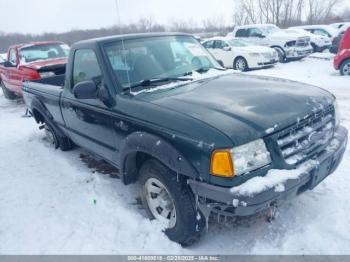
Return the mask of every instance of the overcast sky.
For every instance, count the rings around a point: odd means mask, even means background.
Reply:
[[[95,29],[103,27],[107,27],[118,23],[118,18],[116,8],[116,1],[118,1],[121,23],[137,22],[142,17],[151,17],[160,24],[167,24],[173,20],[183,20],[187,21],[190,19],[199,25],[203,19],[221,17],[227,24],[231,24],[235,0],[0,0],[0,31],[7,32],[15,32],[39,34],[45,32],[58,32],[69,31],[72,29]],[[350,6],[350,0],[343,0],[343,6]]]
[[[92,29],[111,26],[116,24],[118,20],[116,8],[116,0],[9,0],[0,0],[0,31],[7,32],[35,33],[50,32],[59,32],[68,31],[72,29]],[[121,22],[125,24],[131,22],[136,21],[141,17],[147,17],[152,16],[154,20],[160,23],[165,24],[175,19],[185,20],[192,19],[199,24],[204,18],[221,17],[228,23],[232,21],[233,7],[233,0],[175,0],[171,1],[167,0],[118,0],[120,13]]]

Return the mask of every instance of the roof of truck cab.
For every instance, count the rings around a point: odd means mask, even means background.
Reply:
[[[32,42],[16,44],[9,47],[10,48],[17,48],[17,49],[33,46],[45,45],[50,44],[65,44],[64,42],[60,41],[41,41],[39,42]]]
[[[73,44],[72,48],[78,45],[89,45],[99,43],[111,42],[121,40],[126,40],[142,38],[156,37],[167,36],[190,36],[195,37],[191,34],[175,32],[163,32],[159,33],[145,33],[131,34],[115,35],[104,37],[96,38],[85,40],[80,41],[74,44]]]

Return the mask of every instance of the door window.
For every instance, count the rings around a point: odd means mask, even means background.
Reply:
[[[14,49],[10,49],[9,57],[9,61],[12,65],[16,65],[17,64],[16,53]]]
[[[224,49],[224,47],[229,47],[229,45],[224,41],[220,40],[216,40],[215,43],[215,48],[220,49]]]
[[[236,36],[237,37],[248,37],[248,33],[246,29],[239,29],[238,31],[237,29]]]
[[[251,28],[249,29],[248,30],[248,36],[251,37],[258,37],[262,35],[262,31],[260,29],[256,28]]]
[[[73,68],[73,86],[80,82],[89,80],[93,80],[97,83],[101,81],[101,70],[97,60],[97,58],[94,51],[90,49],[80,49],[75,52]]]
[[[214,41],[208,41],[204,43],[203,46],[206,48],[214,48]]]

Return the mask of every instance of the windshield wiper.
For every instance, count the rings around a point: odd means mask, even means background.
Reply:
[[[195,71],[199,73],[205,73],[209,71],[210,69],[214,69],[222,71],[226,71],[226,70],[225,68],[215,67],[202,67],[195,70]]]
[[[123,87],[123,91],[139,87],[147,87],[152,85],[152,84],[164,82],[177,81],[192,81],[193,79],[193,78],[175,77],[167,77],[165,78],[157,78],[142,80],[141,81],[124,88]]]

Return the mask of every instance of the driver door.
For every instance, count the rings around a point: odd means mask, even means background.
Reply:
[[[17,93],[21,93],[22,82],[22,78],[18,68],[18,64],[19,62],[17,58],[17,54],[16,50],[12,48],[12,49],[9,50],[9,61],[11,64],[11,66],[7,67],[6,66],[5,75],[3,79],[5,86],[9,89]]]
[[[248,36],[247,41],[248,39],[250,43],[257,45],[261,45],[268,46],[268,42],[267,42],[266,38],[263,33],[259,28],[249,28],[248,31]]]
[[[106,159],[111,161],[115,158],[116,150],[115,134],[110,110],[99,98],[89,99],[79,99],[74,96],[72,90],[77,83],[89,80],[98,81],[103,84],[103,74],[94,51],[91,49],[78,49],[74,55],[73,72],[67,72],[72,73],[73,77],[69,82],[71,86],[66,86],[62,98],[62,112],[65,122],[67,130],[73,142],[93,152]]]
[[[217,59],[223,62],[224,66],[227,68],[229,67],[230,69],[233,65],[233,60],[232,47],[226,42],[222,40],[216,40],[215,43],[215,51]]]

